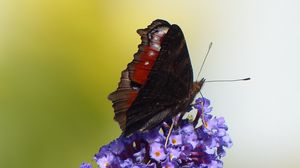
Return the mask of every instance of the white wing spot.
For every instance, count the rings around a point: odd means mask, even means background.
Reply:
[[[154,56],[156,54],[152,51],[149,51],[149,56]]]

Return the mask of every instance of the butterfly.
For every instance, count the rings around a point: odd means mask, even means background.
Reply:
[[[129,135],[137,131],[144,131],[155,127],[161,123],[166,119],[187,111],[193,101],[195,96],[200,90],[205,82],[204,78],[199,81],[193,81],[193,71],[186,43],[183,32],[178,25],[169,23],[163,20],[157,19],[150,24],[147,28],[136,30],[141,37],[141,43],[138,47],[138,51],[134,55],[134,59],[128,64],[126,69],[122,71],[120,81],[117,90],[111,93],[107,98],[112,101],[115,115],[114,118],[119,124],[124,135]]]

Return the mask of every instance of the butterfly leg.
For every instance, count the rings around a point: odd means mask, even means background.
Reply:
[[[168,134],[166,138],[165,145],[164,145],[166,149],[167,147],[167,145],[172,131],[175,123],[175,119],[172,119],[172,123],[168,132]]]

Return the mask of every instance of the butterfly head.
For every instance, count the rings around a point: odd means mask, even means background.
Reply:
[[[202,87],[205,82],[205,79],[203,78],[199,81],[197,81],[193,83],[192,94],[191,92],[191,97],[195,97],[197,93],[199,93]]]

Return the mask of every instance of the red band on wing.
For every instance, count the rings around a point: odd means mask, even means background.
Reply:
[[[145,81],[146,81],[149,74],[154,64],[156,59],[158,56],[159,52],[155,50],[149,46],[145,46],[144,48],[144,52],[141,56],[140,58],[140,62],[135,64],[134,68],[135,70],[133,76],[133,81],[134,81],[142,85],[143,85]]]
[[[127,102],[129,106],[130,106],[137,96],[138,92],[132,91],[129,96],[128,101],[129,102]]]
[[[161,44],[164,36],[167,32],[169,28],[163,27],[156,29],[157,31],[148,34],[149,42],[148,44],[143,47],[143,51],[144,52],[140,53],[139,61],[137,61],[134,65],[133,79],[132,80],[142,85],[145,83],[152,68],[159,54],[159,52],[161,48]]]

